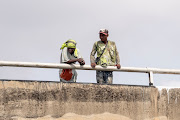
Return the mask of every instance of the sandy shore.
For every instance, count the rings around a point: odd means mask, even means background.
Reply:
[[[68,113],[63,116],[59,118],[54,118],[50,116],[46,116],[38,118],[26,118],[14,117],[13,116],[14,120],[133,120],[129,118],[121,115],[108,113],[106,112],[107,113],[99,114],[93,114],[88,116],[82,115],[78,115],[74,113]],[[147,120],[167,120],[167,118],[165,116],[161,116],[163,117],[159,117],[150,119],[144,119]]]

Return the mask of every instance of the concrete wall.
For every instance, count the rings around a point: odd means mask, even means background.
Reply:
[[[81,115],[99,114],[106,112],[126,116],[134,120],[142,120],[156,117],[160,116],[164,116],[171,120],[180,120],[180,89],[171,89],[168,91],[165,89],[158,91],[158,89],[154,87],[140,86],[111,85],[86,84],[74,83],[67,83],[45,82],[35,82],[13,81],[4,81],[0,80],[0,119],[11,119],[11,117],[16,116],[27,118],[31,118],[42,117],[47,115],[51,115],[53,117],[60,117],[66,113],[75,113]]]

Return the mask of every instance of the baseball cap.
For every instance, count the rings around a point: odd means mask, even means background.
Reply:
[[[99,33],[101,33],[107,35],[108,35],[108,30],[106,29],[100,29]]]

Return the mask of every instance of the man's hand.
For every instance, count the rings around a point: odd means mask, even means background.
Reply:
[[[95,68],[96,64],[97,63],[91,63],[91,67],[94,68]]]
[[[85,60],[81,61],[80,65],[85,65],[85,61],[83,61]]]
[[[118,70],[119,69],[121,68],[121,65],[119,64],[116,65]]]
[[[84,65],[85,63],[85,61],[81,58],[79,58],[78,61],[80,65]]]

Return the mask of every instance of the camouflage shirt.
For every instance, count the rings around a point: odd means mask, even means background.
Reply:
[[[108,41],[108,43],[107,43],[107,47],[106,44],[103,43],[102,41],[98,41],[94,43],[93,48],[90,56],[90,61],[91,61],[91,63],[95,63],[95,55],[97,51],[97,57],[100,57],[100,60],[97,62],[97,65],[102,65],[103,63],[106,63],[108,66],[113,66],[117,64],[120,64],[120,58],[119,58],[119,54],[116,47],[115,42],[112,41]],[[104,48],[105,48],[104,53],[102,54]],[[101,58],[100,56],[102,54]],[[106,46],[106,49],[105,46]]]

